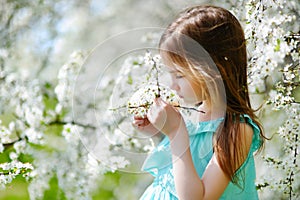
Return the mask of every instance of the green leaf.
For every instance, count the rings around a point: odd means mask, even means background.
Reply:
[[[60,188],[58,184],[58,180],[56,176],[55,176],[50,179],[49,184],[50,188],[44,192],[44,196],[43,199],[54,199],[52,200],[58,199],[63,200],[68,199],[65,196],[64,191]]]
[[[51,89],[52,88],[52,84],[50,82],[46,82],[44,85],[45,88],[47,89]]]
[[[259,88],[256,87],[255,89],[255,93],[260,93]]]
[[[133,84],[133,80],[131,75],[128,75],[128,79],[127,82],[130,86],[131,85]]]
[[[276,52],[280,51],[280,41],[281,43],[280,39],[277,39],[277,43],[274,49],[275,53]]]

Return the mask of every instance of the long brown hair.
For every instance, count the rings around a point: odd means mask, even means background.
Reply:
[[[243,139],[239,129],[241,121],[238,119],[243,118],[244,114],[249,115],[253,122],[257,124],[260,130],[262,145],[265,137],[263,133],[262,127],[254,113],[256,111],[251,108],[247,85],[247,66],[246,43],[243,30],[238,20],[227,10],[219,7],[205,5],[207,6],[195,6],[188,9],[181,13],[177,19],[170,24],[162,35],[159,46],[162,47],[167,47],[173,51],[161,51],[163,54],[184,70],[198,78],[199,85],[203,85],[201,83],[205,77],[200,70],[195,70],[194,65],[200,65],[203,71],[209,71],[208,67],[204,64],[206,61],[204,57],[199,58],[195,52],[189,53],[192,49],[183,43],[183,36],[190,38],[205,49],[215,64],[224,84],[225,92],[224,98],[226,103],[224,124],[221,130],[217,131],[214,138],[214,151],[217,152],[217,158],[221,168],[226,175],[233,183],[238,183],[235,173],[241,163],[246,159],[244,154],[246,146],[242,145]],[[211,73],[210,77],[217,79],[218,77]]]

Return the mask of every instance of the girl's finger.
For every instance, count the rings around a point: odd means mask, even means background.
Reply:
[[[143,116],[134,116],[134,120],[143,120],[148,116],[145,115]]]
[[[135,128],[139,129],[143,129],[144,125],[141,123],[137,123],[133,122],[132,124]]]
[[[134,120],[133,123],[137,125],[142,124],[145,122],[142,120]]]

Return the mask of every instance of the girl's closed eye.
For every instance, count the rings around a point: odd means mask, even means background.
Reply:
[[[178,79],[184,78],[184,75],[180,73],[179,73],[175,75],[175,78]]]

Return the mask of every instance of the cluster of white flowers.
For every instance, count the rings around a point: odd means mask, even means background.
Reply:
[[[55,171],[57,176],[58,182],[59,187],[63,190],[65,194],[68,199],[91,199],[90,195],[93,190],[97,187],[97,183],[99,183],[99,175],[109,170],[104,168],[101,164],[94,159],[92,162],[92,158],[87,150],[84,146],[80,141],[80,135],[84,130],[81,126],[66,124],[61,134],[65,137],[67,145],[66,145],[64,150],[55,155],[57,164],[55,164]],[[91,162],[94,164],[92,166]]]
[[[0,185],[3,187],[11,182],[16,176],[21,175],[25,177],[29,177],[30,171],[34,169],[32,163],[22,163],[25,161],[19,160],[20,155],[27,153],[28,144],[42,145],[44,141],[44,134],[41,126],[44,122],[44,106],[42,94],[39,81],[37,80],[29,80],[24,77],[20,76],[16,73],[11,72],[1,71],[1,80],[0,89],[1,93],[0,104],[2,123],[0,119],[0,152],[5,154],[6,148],[10,148],[9,158],[2,163],[0,167],[1,181]]]
[[[30,152],[34,158],[35,169],[28,175],[32,179],[29,186],[29,191],[31,199],[39,199],[43,198],[45,190],[49,189],[49,181],[55,177],[59,187],[63,192],[67,199],[91,199],[91,192],[96,189],[103,173],[111,170],[91,156],[91,155],[80,140],[80,135],[85,129],[79,125],[69,123],[64,125],[61,133],[64,139],[64,140],[57,138],[55,142],[56,147],[50,152],[43,150],[38,151],[33,148],[30,149]]]
[[[13,161],[5,163],[1,163],[0,166],[0,188],[2,189],[13,180],[17,176],[21,174],[25,177],[29,174],[32,169],[33,171],[33,166],[29,163],[23,163],[15,159]]]
[[[1,104],[5,105],[6,113],[12,113],[15,117],[15,121],[11,121],[9,124],[9,129],[7,129],[6,133],[10,132],[10,136],[7,136],[12,140],[15,138],[20,139],[25,138],[30,139],[31,144],[32,143],[38,144],[42,143],[42,137],[43,133],[39,130],[40,126],[44,121],[43,113],[44,109],[43,99],[40,88],[39,81],[37,80],[22,80],[18,75],[14,73],[10,73],[5,76],[4,79],[5,82],[0,86],[1,93],[3,94],[3,98],[1,100]]]
[[[292,103],[294,102],[294,98],[292,96],[284,95],[284,93],[276,91],[277,90],[271,90],[269,94],[270,97],[268,103],[272,103],[274,106],[271,108],[274,110],[280,110],[287,107],[288,106]]]
[[[125,168],[128,164],[130,164],[128,160],[122,156],[112,156],[109,160],[108,158],[108,163],[106,163],[108,167],[109,167],[112,172],[114,172],[119,169]]]
[[[76,126],[78,125],[67,124],[63,126],[63,129],[62,134],[65,138],[67,142],[71,143],[78,144],[79,141],[80,143],[80,139],[79,132],[82,132],[82,127]]]
[[[277,72],[281,64],[285,62],[284,58],[291,52],[292,46],[284,39],[289,35],[286,31],[287,24],[292,23],[296,20],[294,15],[289,15],[289,13],[283,13],[281,8],[280,1],[263,1],[251,0],[246,3],[247,7],[247,15],[246,17],[247,21],[245,27],[245,36],[248,42],[248,51],[250,54],[250,81],[249,90],[252,92],[265,92],[266,88],[264,82],[265,78]]]
[[[84,55],[81,51],[77,51],[77,52],[72,53],[68,62],[61,67],[58,73],[58,83],[56,87],[55,88],[55,93],[56,93],[59,104],[57,104],[56,110],[57,112],[61,112],[62,107],[70,107],[72,102],[74,85],[76,79],[83,63],[84,59]]]
[[[155,85],[155,83],[145,85],[145,87],[138,90],[134,93],[130,99],[127,104],[128,112],[134,116],[143,117],[147,114],[148,110],[153,103],[154,99],[157,97],[158,93],[162,99],[172,105],[176,106],[180,105],[180,99],[176,93],[166,86],[159,85],[159,86]]]
[[[299,35],[295,34],[299,31],[299,23],[296,22],[299,15],[299,4],[295,1],[286,1],[282,0],[276,1],[266,1],[250,0],[245,4],[247,12],[245,28],[245,32],[250,60],[249,67],[249,91],[252,93],[261,93],[265,94],[267,102],[275,112],[285,113],[283,124],[279,124],[278,134],[282,140],[279,142],[283,147],[281,151],[282,156],[274,156],[271,152],[267,152],[268,156],[264,156],[264,160],[271,165],[271,169],[280,169],[270,171],[270,176],[262,178],[264,183],[263,186],[277,191],[279,195],[290,198],[295,197],[295,189],[299,187],[299,182],[297,178],[299,175],[299,125],[300,121],[299,116],[299,112],[300,108],[295,95],[299,87],[299,72],[300,68],[299,63],[299,43],[300,45]],[[271,180],[273,174],[277,174],[276,180]]]
[[[268,186],[271,191],[277,195],[287,196],[291,199],[298,199],[298,195],[294,188],[299,188],[300,184],[297,180],[299,180],[300,176],[299,172],[300,168],[299,152],[300,152],[299,138],[300,126],[300,104],[292,104],[285,108],[288,113],[287,118],[283,125],[279,126],[278,133],[281,139],[279,143],[282,148],[278,150],[283,152],[278,152],[276,155],[272,155],[270,152],[263,156],[263,158],[268,165],[268,174],[264,175],[258,182],[263,182],[264,184],[260,183],[260,185],[264,187]],[[283,153],[284,157],[279,155]]]
[[[128,164],[120,158],[112,157],[111,162],[109,156],[105,157],[108,163],[114,166],[110,169],[106,165],[91,159],[89,153],[80,140],[80,134],[86,128],[84,124],[77,124],[73,121],[67,121],[65,113],[71,113],[69,104],[72,97],[72,87],[75,82],[76,77],[83,59],[82,53],[76,51],[71,57],[69,62],[63,66],[58,75],[58,85],[53,92],[53,87],[44,87],[38,80],[26,80],[14,73],[8,73],[1,70],[1,81],[0,90],[4,97],[0,99],[1,107],[1,112],[5,120],[0,121],[0,153],[6,153],[6,146],[12,146],[14,150],[9,153],[9,160],[0,164],[0,184],[2,189],[17,176],[22,174],[27,180],[31,180],[29,190],[30,198],[35,199],[39,199],[43,198],[45,190],[49,189],[49,181],[56,178],[60,188],[68,199],[90,199],[91,191],[97,188],[97,184],[101,179],[100,175],[108,171],[113,171]],[[26,154],[35,160],[31,163],[23,163],[19,160],[21,154]],[[61,127],[61,135],[57,135],[51,131],[51,126]],[[53,101],[55,104],[48,107],[45,101]],[[50,96],[55,92],[58,102],[55,100],[55,96]],[[109,147],[107,150],[102,150],[109,152]],[[47,147],[42,149],[39,147]]]
[[[0,152],[1,154],[4,150],[4,148],[3,144],[6,144],[11,142],[11,136],[12,130],[8,129],[7,127],[2,125],[2,121],[0,119]]]
[[[158,54],[153,56],[151,52],[149,51],[145,54],[144,59],[144,61],[145,65],[151,68],[155,67],[154,66],[154,64],[156,68],[159,69],[163,64],[161,62],[161,56]]]

